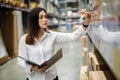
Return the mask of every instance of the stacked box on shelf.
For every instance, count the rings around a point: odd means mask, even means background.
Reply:
[[[89,75],[90,80],[116,80],[110,75],[112,74],[108,71],[91,71],[90,70]]]
[[[88,66],[81,66],[80,76],[80,80],[88,80]]]
[[[88,65],[88,49],[86,48],[84,48],[84,65]]]
[[[13,57],[17,56],[18,44],[17,40],[18,42],[18,33],[17,28],[16,24],[17,26],[16,13],[15,12],[11,12],[7,13],[8,12],[3,12],[0,14],[1,20],[0,18],[1,26],[0,27],[3,35],[3,39],[5,43],[6,48],[9,56],[12,57]]]
[[[108,70],[108,68],[104,61],[99,57],[99,58],[94,55],[96,54],[92,53],[89,53],[90,60],[90,64],[93,71]]]
[[[86,35],[85,35],[83,36],[82,37],[83,47],[86,48],[88,48],[88,39]]]
[[[5,63],[8,59],[8,55],[5,47],[4,42],[2,38],[1,29],[0,31],[0,64],[1,64]]]
[[[90,70],[89,75],[90,80],[107,80],[103,72],[104,71],[91,71]]]
[[[88,65],[88,40],[87,36],[82,36],[83,49],[84,55],[84,65]]]

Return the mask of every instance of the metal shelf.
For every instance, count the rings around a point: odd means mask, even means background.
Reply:
[[[62,12],[65,12],[66,15],[68,10],[69,11],[76,12],[77,13],[79,9],[79,0],[59,0],[59,7],[60,5],[59,9],[58,7],[60,15]],[[63,20],[72,19],[78,19],[80,17],[72,17],[71,15],[71,18],[67,16],[59,18]]]
[[[80,19],[80,17],[67,17],[68,20],[69,19]],[[59,18],[65,20],[66,18],[64,17]]]
[[[58,1],[61,3],[66,3],[64,2],[70,3],[74,3],[79,1],[77,0],[70,0],[72,1],[68,0],[64,0],[60,1],[62,0]]]
[[[70,8],[64,9],[66,8],[61,8],[60,11],[69,11],[70,10],[74,12],[74,11],[78,11],[80,9],[76,8]]]
[[[53,15],[55,14],[48,13],[48,18],[59,18],[58,15]]]
[[[0,7],[3,8],[11,10],[17,10],[26,12],[30,12],[30,9],[26,8],[23,8],[15,6],[8,4],[0,3]]]

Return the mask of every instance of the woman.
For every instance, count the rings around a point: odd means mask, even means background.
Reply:
[[[31,9],[30,16],[28,30],[28,32],[20,39],[19,48],[19,52],[18,56],[20,56],[31,61],[36,63],[40,65],[41,64],[45,61],[51,58],[53,55],[54,48],[56,43],[61,42],[67,41],[71,41],[79,39],[83,34],[85,34],[87,27],[88,23],[89,24],[90,21],[91,20],[86,17],[86,19],[84,23],[84,27],[82,24],[75,32],[71,33],[63,33],[51,31],[48,31],[46,30],[48,22],[47,15],[46,11],[42,8],[34,8],[32,11]],[[29,80],[58,80],[56,69],[55,65],[47,69],[47,66],[44,67],[39,69],[38,66],[33,66],[26,63],[25,62],[23,59],[19,58],[18,59],[18,64],[24,68],[25,68],[26,73]]]

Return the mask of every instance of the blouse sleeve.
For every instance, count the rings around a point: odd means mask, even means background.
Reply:
[[[31,69],[32,66],[24,62],[26,61],[20,58],[19,57],[19,56],[24,58],[27,59],[28,59],[27,50],[27,46],[25,42],[25,36],[24,36],[20,39],[18,53],[18,57],[17,61],[18,65],[19,65],[23,68],[25,69],[26,73],[31,73],[30,69]]]
[[[81,38],[81,36],[85,34],[87,31],[83,29],[82,25],[80,26],[79,27],[76,31],[75,31],[72,33],[68,33],[56,32],[57,36],[56,34],[56,42],[61,42],[70,41],[79,40],[77,39]]]

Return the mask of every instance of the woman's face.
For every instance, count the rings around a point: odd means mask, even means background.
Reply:
[[[47,28],[48,22],[47,15],[44,11],[40,11],[42,12],[39,12],[39,18],[38,23],[40,27],[40,28],[45,29],[43,28]]]

